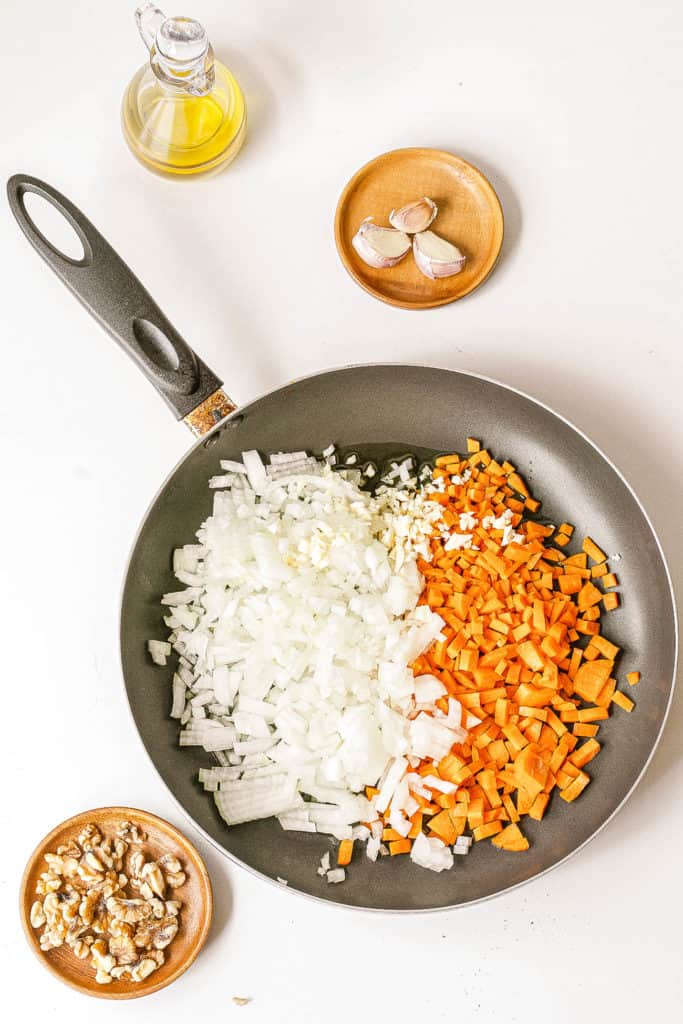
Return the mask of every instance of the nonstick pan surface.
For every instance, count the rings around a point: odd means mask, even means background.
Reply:
[[[289,889],[328,901],[375,910],[421,911],[462,905],[491,897],[553,868],[585,844],[614,815],[637,784],[656,746],[671,700],[677,652],[676,616],[670,579],[658,539],[641,504],[618,470],[578,429],[539,402],[502,384],[468,373],[419,366],[367,365],[330,371],[291,383],[231,413],[195,444],[166,479],[142,521],[126,573],[121,605],[121,654],[126,690],[136,728],[158,773],[185,813],[216,847],[252,871],[271,879],[287,879]],[[320,856],[331,847],[329,837],[283,831],[276,821],[269,820],[228,828],[197,781],[197,769],[210,763],[210,757],[191,748],[179,749],[177,724],[168,717],[172,668],[153,666],[146,652],[146,640],[165,636],[160,596],[179,587],[171,571],[172,549],[193,541],[196,529],[211,512],[212,494],[207,484],[222,459],[236,459],[246,449],[322,451],[330,442],[378,461],[410,451],[424,457],[446,451],[464,451],[466,436],[478,436],[496,457],[514,462],[542,503],[542,519],[573,522],[578,538],[590,534],[608,554],[621,583],[622,605],[607,617],[606,634],[623,649],[618,668],[620,677],[633,668],[643,671],[633,715],[616,710],[599,731],[603,749],[589,771],[594,781],[574,804],[554,798],[543,822],[524,821],[532,847],[524,854],[507,854],[486,843],[476,844],[468,856],[457,858],[453,870],[437,874],[415,867],[407,857],[382,858],[374,865],[363,857],[354,858],[343,885],[330,885],[315,872]],[[116,324],[101,311],[96,273],[86,289],[78,275],[68,274],[34,238],[14,200],[12,208],[28,238],[120,344],[130,351],[135,343],[120,325],[135,313],[129,306]],[[180,416],[187,418],[187,389],[176,402],[170,369],[161,377],[144,362],[157,358],[148,343],[143,354],[133,352],[140,366]],[[92,240],[92,225],[66,200],[43,183],[23,177],[10,180],[10,187],[42,191]],[[174,334],[171,340],[191,367],[191,350]],[[205,370],[212,388],[221,383],[198,361],[198,388]]]

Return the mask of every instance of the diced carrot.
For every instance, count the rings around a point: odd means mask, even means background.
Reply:
[[[604,707],[608,708],[611,702],[614,693],[616,689],[617,682],[614,677],[610,677],[604,685],[595,701],[595,704],[600,707]]]
[[[497,699],[495,706],[495,723],[500,727],[506,724],[508,711],[509,701],[506,699]]]
[[[563,594],[568,595],[578,594],[582,586],[582,578],[578,575],[567,574],[559,577],[558,581],[559,589]]]
[[[473,829],[483,824],[484,802],[480,797],[475,799],[471,799],[468,806],[467,819],[469,827]]]
[[[576,767],[581,768],[596,756],[600,752],[601,746],[595,739],[589,739],[575,750],[568,758]]]
[[[519,713],[528,718],[536,719],[540,722],[546,722],[548,714],[547,709],[543,707],[539,707],[520,705],[519,708]]]
[[[539,749],[544,749],[552,751],[556,748],[558,741],[557,736],[549,726],[545,725],[541,732],[541,736],[538,742]]]
[[[337,863],[339,867],[347,866],[351,861],[353,852],[354,842],[352,839],[341,840],[338,850],[337,859]]]
[[[619,652],[620,648],[601,636],[596,636],[591,640],[591,644],[597,648],[602,655],[610,660],[614,661]]]
[[[626,674],[626,678],[629,684],[633,686],[638,684],[641,678],[641,673],[638,671],[633,671]]]
[[[600,730],[598,725],[583,723],[577,721],[573,727],[572,731],[575,736],[586,737],[591,738],[596,736]]]
[[[537,747],[533,744],[529,744],[525,749],[520,752],[514,763],[514,773],[519,788],[524,789],[532,800],[543,790],[546,782],[548,769],[543,760]]]
[[[517,824],[512,823],[498,833],[492,840],[493,845],[503,850],[510,852],[523,852],[529,848],[529,842],[519,828]]]
[[[597,659],[582,664],[577,671],[573,680],[575,692],[585,700],[595,702],[602,688],[610,677],[613,669],[613,662],[606,659]]]
[[[448,845],[452,845],[457,837],[457,833],[451,816],[448,810],[444,810],[429,819],[428,829],[440,838]]]
[[[624,710],[630,713],[633,709],[635,705],[632,700],[620,691],[616,691],[612,698],[612,702],[616,704]]]
[[[412,841],[406,837],[389,843],[389,851],[391,856],[409,853],[412,847]]]
[[[477,841],[494,836],[498,833],[502,833],[503,827],[500,821],[496,820],[479,826],[473,829],[473,838]]]
[[[587,723],[604,720],[609,717],[609,711],[605,708],[595,707],[593,708],[580,709],[578,713],[580,723]]]
[[[510,742],[515,750],[519,751],[525,747],[528,742],[515,723],[510,723],[502,728],[503,733]]]
[[[577,602],[579,610],[584,611],[590,607],[600,602],[603,598],[603,593],[593,584],[589,581],[583,585],[578,595]]]
[[[531,628],[528,623],[524,622],[514,628],[512,632],[513,639],[518,643],[531,633]]]
[[[602,597],[602,602],[606,611],[610,611],[615,609],[620,605],[618,593],[614,591],[610,591]]]
[[[605,554],[595,543],[590,537],[584,539],[582,547],[591,560],[595,562],[604,562],[607,556]]]
[[[564,565],[571,565],[581,569],[586,569],[587,565],[587,555],[583,552],[579,552],[567,558]]]
[[[411,828],[408,834],[407,838],[413,839],[417,837],[422,830],[422,823],[423,817],[422,812],[418,811],[410,818],[411,824]]]
[[[518,473],[515,472],[510,474],[508,478],[510,486],[518,493],[522,495],[526,498],[530,497],[528,490],[522,478]]]
[[[580,648],[575,648],[572,652],[570,663],[567,674],[571,680],[574,680],[582,657],[582,652]]]
[[[520,817],[510,796],[506,793],[504,793],[502,799],[506,811],[511,822],[516,822],[520,820]]]
[[[530,817],[534,818],[536,820],[542,820],[550,798],[548,793],[544,792],[540,792],[536,797],[528,812]]]
[[[519,654],[523,661],[534,671],[542,671],[544,667],[544,662],[541,653],[536,645],[531,641],[525,641],[518,645]]]
[[[567,731],[566,727],[553,711],[548,710],[547,719],[547,723],[559,737],[563,736]]]
[[[561,798],[567,802],[571,802],[577,797],[590,782],[590,777],[585,773],[580,771],[570,784],[561,790],[560,794]]]
[[[563,522],[557,530],[527,517],[541,507],[511,462],[498,462],[475,438],[468,438],[467,455],[445,454],[437,459],[433,475],[442,489],[427,496],[437,504],[447,530],[458,529],[462,514],[475,515],[474,547],[447,552],[440,530],[430,538],[430,558],[420,556],[416,564],[426,583],[418,603],[435,609],[444,621],[442,637],[410,664],[413,675],[433,675],[443,683],[447,693],[435,701],[440,714],[451,715],[451,698],[459,703],[467,736],[437,763],[426,757],[413,769],[432,793],[431,800],[410,789],[418,807],[406,839],[389,825],[390,808],[384,813],[384,835],[392,854],[406,853],[420,833],[436,836],[449,845],[468,827],[477,840],[489,837],[502,849],[527,849],[528,842],[516,825],[524,814],[541,821],[554,788],[570,803],[591,780],[582,768],[601,750],[595,737],[612,701],[626,707],[629,699],[615,693],[614,663],[620,649],[601,635],[600,612],[617,606],[616,577],[609,572],[604,553],[587,537],[581,552],[567,557],[564,551],[574,528]],[[500,517],[504,511],[521,540],[502,546],[503,531],[482,523]],[[458,788],[445,794],[430,784],[442,778]],[[367,788],[368,797],[376,796],[376,788]]]
[[[547,706],[551,701],[555,693],[555,689],[548,687],[539,687],[526,683],[521,683],[515,694],[515,699],[519,705],[537,708],[542,708]]]
[[[452,753],[450,753],[438,763],[438,774],[443,779],[455,783],[457,782],[456,776],[465,764],[463,760]]]

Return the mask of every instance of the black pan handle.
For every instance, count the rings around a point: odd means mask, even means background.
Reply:
[[[220,392],[222,382],[197,356],[165,316],[134,274],[92,224],[74,204],[50,185],[34,177],[17,173],[8,180],[7,189],[10,207],[19,225],[31,244],[86,308],[132,358],[179,419],[188,417],[212,396]],[[34,193],[46,200],[61,213],[78,235],[85,253],[81,259],[73,259],[60,252],[37,228],[26,209],[24,198],[27,193]],[[235,406],[227,399],[227,405],[219,403],[220,416],[214,407],[211,411],[212,422],[222,418]]]

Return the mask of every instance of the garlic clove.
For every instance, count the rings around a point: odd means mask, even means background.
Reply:
[[[356,234],[352,240],[352,245],[360,257],[370,266],[377,269],[393,267],[407,254],[411,247],[411,240],[404,232],[391,228],[380,227],[374,224],[371,217],[367,217],[361,224]]]
[[[397,210],[393,210],[389,216],[389,222],[395,228],[409,234],[413,234],[425,231],[436,217],[438,210],[436,204],[426,196],[405,205]]]
[[[413,239],[413,252],[416,263],[421,272],[431,280],[448,277],[459,273],[465,264],[466,258],[456,246],[427,229],[427,231],[416,233]]]

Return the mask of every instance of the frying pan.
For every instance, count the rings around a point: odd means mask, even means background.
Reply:
[[[662,549],[646,513],[630,486],[606,456],[578,429],[543,404],[504,384],[466,372],[407,365],[353,366],[320,373],[284,386],[238,409],[221,390],[221,382],[192,351],[124,263],[80,211],[60,193],[36,179],[18,174],[8,181],[9,204],[26,237],[70,289],[136,362],[170,407],[199,437],[165,480],[143,517],[124,579],[121,613],[121,658],[128,700],[142,743],[171,794],[207,840],[238,863],[269,880],[286,879],[290,889],[323,900],[374,910],[417,911],[466,905],[509,890],[558,865],[588,842],[622,806],[643,774],[658,742],[670,704],[675,676],[677,632],[673,592]],[[525,854],[505,854],[488,843],[477,844],[469,856],[457,858],[452,871],[437,874],[415,867],[407,857],[381,859],[374,865],[361,856],[353,861],[344,885],[330,885],[315,873],[319,857],[331,847],[327,837],[283,831],[274,819],[227,828],[195,779],[209,756],[177,746],[177,724],[168,718],[170,691],[146,653],[146,640],[164,636],[160,595],[178,587],[171,570],[172,549],[192,541],[197,527],[211,513],[212,495],[206,483],[222,459],[236,459],[246,449],[320,451],[331,442],[379,462],[409,451],[425,458],[441,451],[463,450],[468,434],[483,438],[487,447],[516,464],[543,500],[543,514],[551,521],[571,520],[579,537],[589,533],[617,560],[623,604],[609,616],[608,636],[622,648],[618,674],[641,668],[644,677],[636,693],[636,711],[630,717],[617,710],[601,728],[602,753],[594,763],[593,784],[571,805],[555,798],[543,822],[524,821],[532,846]],[[85,249],[81,261],[64,257],[37,229],[23,205],[26,192],[35,192],[56,207],[75,229]]]

